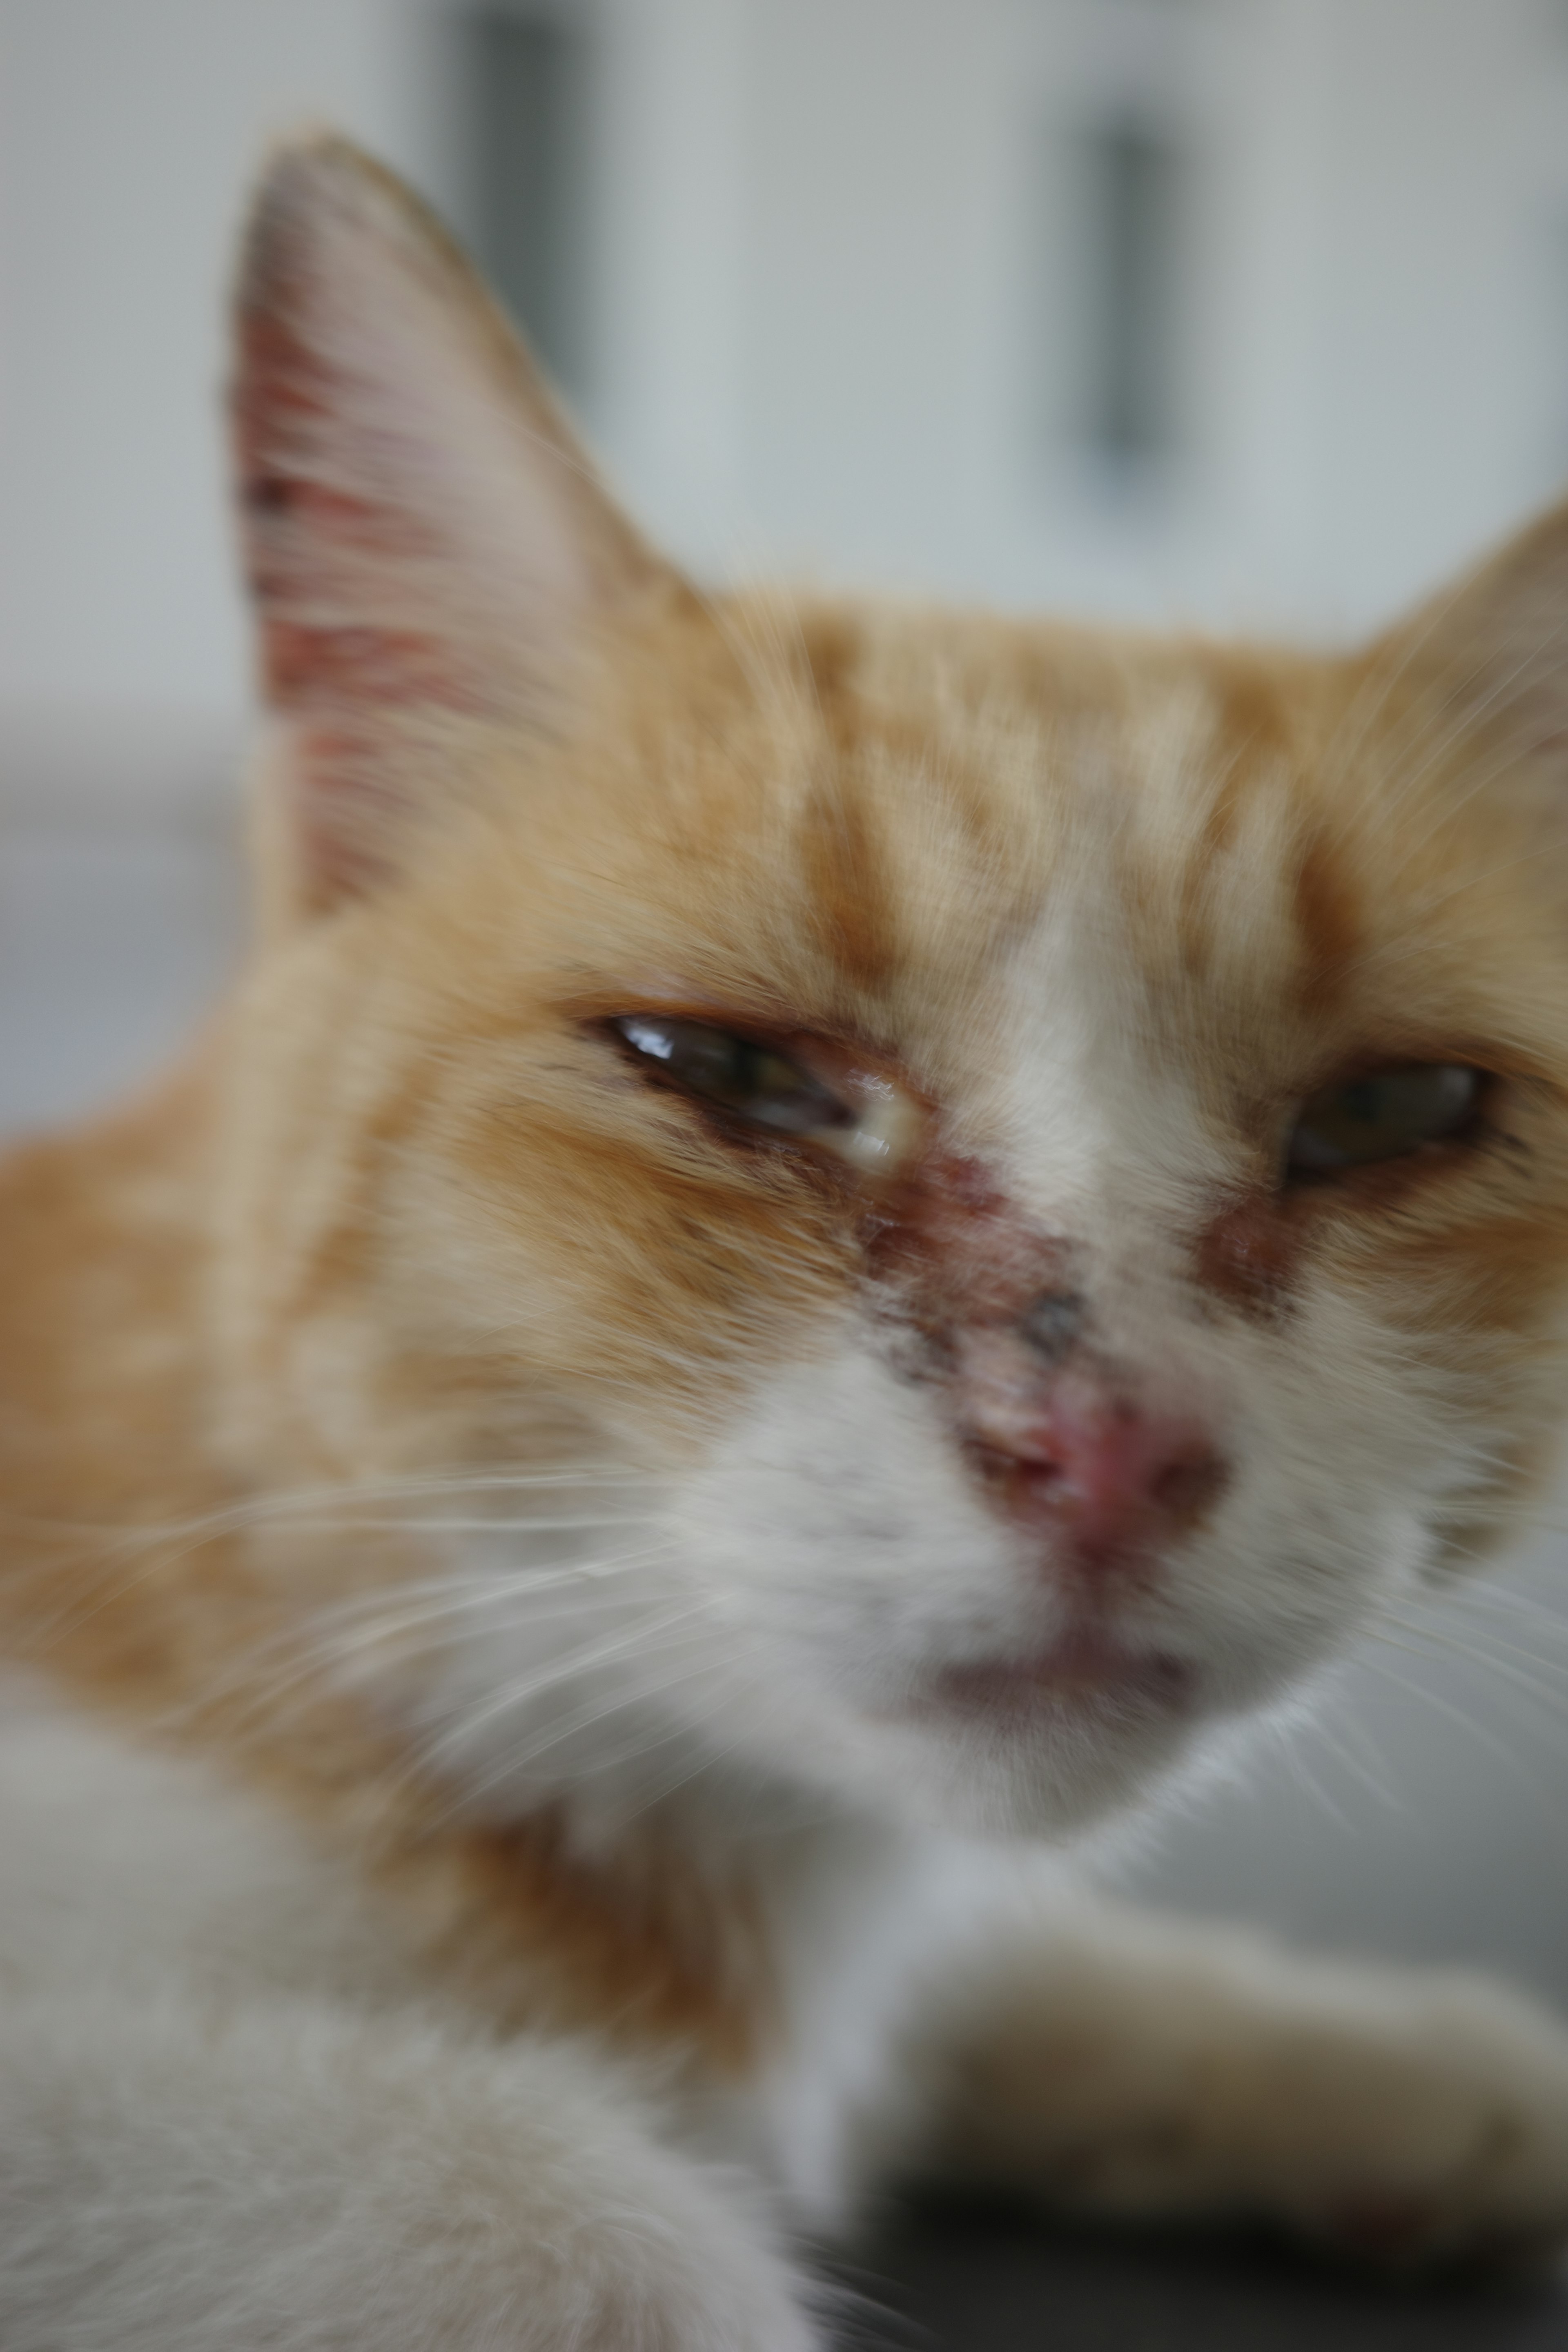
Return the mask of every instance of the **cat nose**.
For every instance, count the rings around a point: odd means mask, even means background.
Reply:
[[[1016,1519],[1064,1538],[1072,1563],[1093,1570],[1142,1560],[1197,1525],[1216,1504],[1229,1480],[1229,1468],[1211,1433],[1195,1415],[1150,1405],[1091,1372],[1065,1372],[1041,1385],[1026,1409],[997,1417],[978,1413],[972,1430],[986,1474]]]

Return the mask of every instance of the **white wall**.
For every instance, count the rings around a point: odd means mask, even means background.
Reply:
[[[1428,583],[1543,494],[1568,460],[1568,26],[1541,0],[576,0],[601,28],[593,427],[637,505],[680,551],[710,571],[766,565],[1012,602],[1326,631],[1363,625]],[[454,205],[463,167],[438,30],[449,0],[0,0],[0,716],[92,710],[231,719],[246,692],[218,455],[222,299],[238,203],[263,137],[304,114],[336,119]],[[1049,439],[1048,381],[1073,331],[1048,210],[1045,143],[1115,90],[1145,92],[1187,124],[1205,150],[1205,247],[1193,290],[1193,451],[1165,501],[1107,501]]]
[[[431,177],[437,122],[421,85],[429,68],[414,15],[393,0],[0,0],[0,701],[11,723],[0,737],[15,765],[46,734],[109,746],[138,732],[175,756],[225,737],[246,698],[246,648],[232,581],[220,434],[225,295],[241,194],[266,138],[307,114],[337,119],[424,180]]]
[[[1568,30],[1556,55],[1534,0],[752,0],[748,9],[749,239],[742,326],[746,482],[763,541],[843,571],[1024,602],[1329,629],[1363,625],[1418,589],[1543,494],[1567,459],[1568,369],[1543,347],[1539,321],[1568,285],[1550,236],[1561,181]],[[1055,320],[1039,144],[1120,90],[1162,105],[1205,145],[1206,258],[1194,290],[1195,453],[1167,503],[1115,508],[1051,453],[1032,398],[1072,320],[1064,301]]]

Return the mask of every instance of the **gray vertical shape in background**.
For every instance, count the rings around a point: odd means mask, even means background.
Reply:
[[[478,259],[557,385],[577,401],[588,391],[584,274],[587,173],[585,152],[589,37],[575,26],[544,16],[528,16],[495,9],[468,16],[460,26],[467,49],[468,112],[472,143],[471,215]]]
[[[1079,429],[1088,446],[1115,470],[1124,473],[1173,454],[1181,436],[1179,289],[1184,185],[1183,158],[1173,139],[1143,119],[1114,120],[1083,139],[1079,164],[1079,233],[1082,241],[1082,362]]]

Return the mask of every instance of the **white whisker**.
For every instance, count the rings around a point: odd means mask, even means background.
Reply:
[[[674,1625],[703,1616],[711,1606],[704,1596],[652,1620],[617,1627],[611,1634],[542,1669],[514,1678],[464,1712],[459,1723],[437,1737],[425,1752],[433,1759],[467,1741],[484,1726],[563,1682],[620,1659],[661,1636]]]

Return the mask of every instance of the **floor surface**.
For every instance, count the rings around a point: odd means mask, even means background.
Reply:
[[[1568,2352],[1568,2286],[1531,2284],[1379,2285],[1260,2248],[1047,2231],[1011,2215],[936,2207],[907,2210],[837,2274],[848,2294],[834,2332],[844,2352]]]

